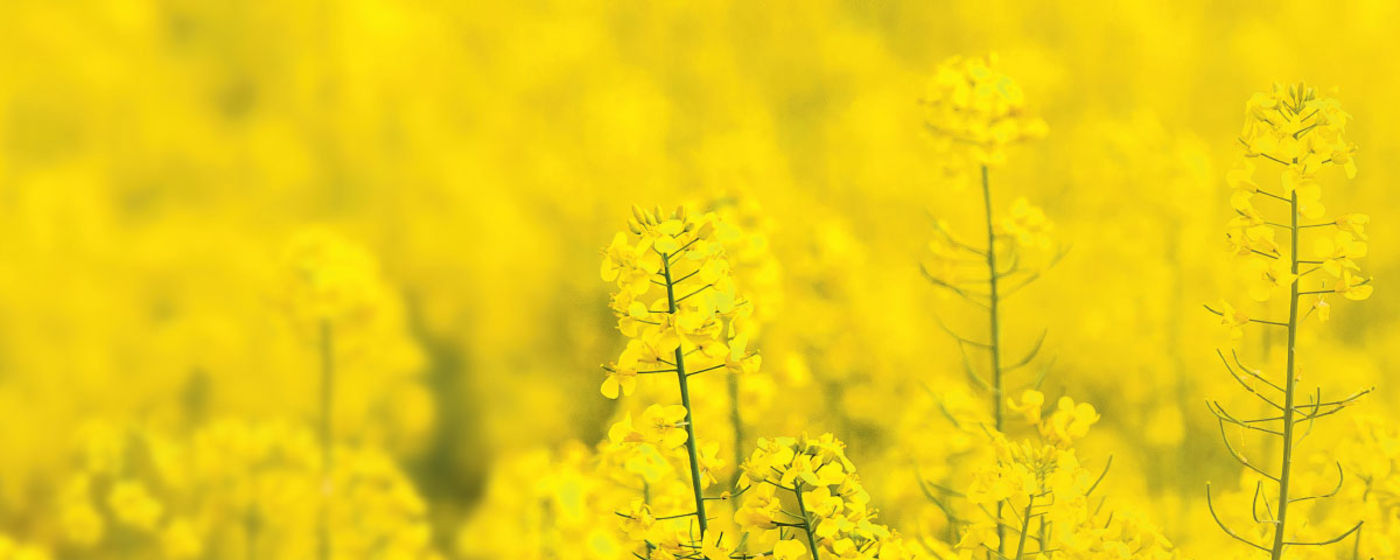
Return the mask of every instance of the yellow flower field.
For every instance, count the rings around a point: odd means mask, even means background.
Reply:
[[[0,560],[221,559],[712,560],[1400,559],[1400,383],[1386,373],[1400,366],[1400,304],[1386,280],[1398,269],[1400,142],[1387,132],[1400,121],[1396,2],[1313,3],[911,1],[441,2],[408,1],[7,0],[0,15]]]

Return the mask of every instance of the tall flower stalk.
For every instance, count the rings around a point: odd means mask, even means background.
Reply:
[[[646,551],[701,545],[654,528],[656,520],[691,519],[694,523],[680,531],[686,538],[693,534],[703,544],[710,525],[704,492],[721,464],[715,456],[718,447],[697,438],[695,407],[697,396],[693,394],[690,377],[715,370],[757,368],[758,355],[747,351],[744,315],[750,306],[738,298],[721,238],[730,230],[712,212],[693,217],[681,208],[669,214],[635,208],[626,233],[618,233],[604,255],[601,278],[618,286],[610,305],[618,319],[619,330],[630,339],[618,359],[606,366],[601,392],[610,399],[635,392],[641,375],[673,375],[679,405],[650,404],[637,423],[628,416],[612,428],[609,438],[619,445],[645,445],[662,463],[678,457],[684,464],[692,511],[658,517],[650,515],[651,499],[623,515],[631,526],[645,526],[629,532],[644,542]]]
[[[1365,215],[1352,214],[1326,221],[1318,174],[1328,167],[1343,167],[1348,178],[1355,176],[1354,147],[1343,137],[1349,117],[1334,98],[1321,96],[1303,83],[1253,95],[1246,107],[1246,121],[1240,140],[1245,148],[1243,165],[1228,176],[1234,192],[1230,201],[1237,215],[1229,224],[1228,238],[1248,284],[1249,297],[1261,303],[1270,300],[1280,289],[1288,291],[1287,321],[1254,317],[1226,302],[1208,307],[1239,339],[1245,327],[1254,325],[1287,331],[1283,380],[1244,364],[1233,349],[1228,360],[1223,351],[1217,351],[1232,379],[1272,410],[1264,416],[1250,419],[1232,414],[1218,401],[1208,402],[1229,453],[1258,478],[1250,510],[1258,526],[1253,535],[1230,528],[1216,513],[1208,484],[1207,503],[1214,521],[1231,537],[1278,560],[1284,557],[1287,547],[1328,545],[1341,541],[1360,529],[1362,522],[1331,538],[1306,539],[1289,535],[1291,514],[1298,504],[1333,496],[1342,486],[1343,468],[1337,463],[1337,491],[1301,496],[1293,494],[1296,448],[1316,419],[1338,413],[1369,392],[1369,388],[1342,398],[1324,399],[1320,388],[1304,397],[1299,388],[1302,377],[1297,354],[1297,337],[1305,319],[1315,314],[1320,323],[1331,315],[1327,296],[1339,295],[1348,300],[1366,300],[1372,293],[1369,279],[1361,279],[1355,259],[1366,256]],[[1281,441],[1276,471],[1255,463],[1234,447],[1225,431],[1226,425]],[[1256,162],[1281,166],[1278,189],[1258,184],[1254,177]],[[1288,212],[1282,222],[1268,216],[1254,206],[1255,195]],[[1299,245],[1305,234],[1313,238],[1314,258],[1302,257]],[[1277,239],[1280,230],[1286,238],[1286,252]],[[1319,289],[1303,289],[1303,282],[1315,282]],[[1299,312],[1305,297],[1309,306],[1305,312]],[[1277,497],[1271,505],[1266,496],[1271,493]],[[1268,484],[1274,485],[1274,492],[1265,491]]]
[[[362,328],[384,310],[386,291],[380,280],[377,264],[371,255],[333,233],[322,229],[307,229],[291,241],[283,257],[283,275],[281,301],[294,325],[315,343],[319,363],[318,434],[319,441],[322,503],[317,513],[317,558],[328,559],[333,555],[330,509],[334,494],[333,479],[336,438],[334,427],[337,333]]]
[[[1001,349],[999,279],[996,255],[996,233],[993,219],[992,200],[989,179],[989,171],[986,165],[980,167],[982,191],[984,202],[987,245],[985,251],[989,289],[988,302],[989,344],[988,352],[990,356],[993,393],[994,428],[999,432],[1003,432],[1004,392],[1001,362]]]
[[[987,310],[988,340],[984,342],[953,334],[962,347],[970,346],[985,350],[989,356],[988,381],[969,371],[976,382],[989,390],[995,430],[1003,430],[1005,401],[1003,350],[1001,342],[1001,307],[1003,298],[1034,280],[1040,273],[1031,250],[1052,248],[1048,233],[1050,226],[1043,213],[1021,198],[1015,201],[1008,219],[995,217],[989,167],[1005,162],[1008,146],[1045,136],[1046,127],[1044,121],[1027,113],[1022,92],[1010,77],[997,71],[995,56],[984,58],[955,57],[944,63],[935,74],[922,103],[926,109],[926,125],[942,163],[947,171],[960,175],[975,169],[980,175],[986,242],[981,247],[961,241],[940,220],[936,239],[929,245],[933,258],[922,267],[929,281]],[[1007,256],[1010,265],[1000,269],[999,255]],[[970,267],[984,266],[983,274],[970,273]],[[1016,281],[1016,285],[1005,290],[1004,280]]]
[[[1027,113],[1022,92],[1011,78],[995,70],[996,58],[954,58],[944,63],[934,75],[922,104],[926,109],[926,125],[945,169],[959,176],[974,168],[979,174],[985,227],[985,243],[980,246],[960,240],[943,221],[937,221],[937,235],[929,247],[932,257],[922,266],[928,281],[985,310],[988,328],[986,341],[963,336],[944,326],[944,330],[957,340],[968,378],[989,395],[993,431],[1001,433],[1005,430],[1006,372],[1030,364],[1040,347],[1040,342],[1022,359],[1011,365],[1004,364],[1002,336],[1002,306],[1004,298],[1038,278],[1040,271],[1057,259],[1049,236],[1050,224],[1042,212],[1024,199],[1016,199],[1007,218],[996,217],[990,179],[990,167],[1004,162],[1008,146],[1044,136],[1046,128],[1044,121]],[[985,376],[978,374],[966,355],[969,347],[987,352],[989,364]],[[1004,537],[1001,502],[996,504],[997,537]],[[1005,552],[1005,546],[999,542],[997,553]]]

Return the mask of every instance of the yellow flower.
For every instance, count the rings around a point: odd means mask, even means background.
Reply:
[[[961,558],[970,558],[972,554],[980,553],[986,550],[996,550],[1000,545],[1000,539],[997,534],[995,523],[977,523],[968,527],[955,547],[959,549]]]
[[[630,539],[640,541],[649,539],[657,521],[651,511],[651,507],[639,498],[630,502],[629,507],[625,510],[618,512],[622,519],[621,529]]]
[[[841,497],[832,495],[829,487],[821,486],[813,490],[803,492],[804,505],[810,513],[819,517],[830,517],[836,514],[842,509],[844,502]]]
[[[776,543],[772,552],[772,560],[800,560],[808,558],[808,552],[805,545],[799,541],[790,539],[788,540],[781,540]]]
[[[1314,243],[1314,251],[1317,258],[1323,260],[1322,269],[1334,277],[1341,275],[1343,269],[1357,271],[1361,269],[1352,259],[1362,258],[1367,255],[1368,247],[1366,242],[1356,239],[1351,232],[1343,231],[1337,231],[1330,237],[1324,236],[1318,237]]]
[[[1223,300],[1219,300],[1216,311],[1220,313],[1221,324],[1229,329],[1232,339],[1238,339],[1243,337],[1243,327],[1247,325],[1250,321],[1250,317],[1246,314],[1238,310],[1231,304]]]
[[[604,381],[600,389],[602,394],[609,399],[616,399],[623,395],[631,395],[636,388],[638,373],[638,362],[643,351],[640,341],[630,340],[617,362],[607,369]]]
[[[1358,239],[1364,241],[1368,239],[1364,230],[1370,219],[1367,214],[1353,213],[1338,217],[1335,221],[1336,226],[1342,231],[1351,233]]]
[[[1322,295],[1318,295],[1314,303],[1312,308],[1321,322],[1327,322],[1330,318],[1331,306]]]
[[[1253,178],[1256,166],[1252,160],[1244,160],[1239,167],[1231,170],[1226,175],[1227,183],[1231,188],[1236,189],[1235,195],[1243,193],[1252,195],[1256,191],[1258,187]],[[1238,210],[1242,209],[1237,205],[1233,205]],[[1232,195],[1232,202],[1236,200]]]
[[[730,560],[730,555],[734,553],[734,547],[724,545],[717,539],[713,542],[707,542],[703,544],[700,550],[701,560]]]
[[[688,409],[681,405],[650,405],[644,411],[640,422],[639,431],[644,441],[654,444],[663,449],[670,449],[678,447],[686,443],[688,437],[684,424]]]
[[[1279,250],[1275,230],[1256,217],[1238,216],[1227,222],[1227,239],[1234,254],[1242,256],[1253,256],[1255,252],[1278,256]]]
[[[1362,279],[1354,274],[1349,270],[1343,269],[1334,287],[1334,291],[1353,301],[1360,301],[1368,299],[1372,294],[1373,288],[1369,283],[1369,279]]]
[[[1000,220],[998,225],[1000,232],[1012,238],[1018,248],[1044,251],[1052,248],[1054,242],[1049,233],[1053,230],[1053,225],[1046,216],[1043,210],[1033,205],[1024,197],[1018,197],[1013,202],[1005,217]]]
[[[1021,414],[1029,424],[1035,425],[1039,423],[1041,419],[1042,407],[1044,406],[1045,398],[1044,394],[1039,391],[1029,389],[1022,392],[1019,403],[1016,399],[1007,399],[1007,407],[1009,411]]]
[[[1069,396],[1059,398],[1056,409],[1048,420],[1042,427],[1042,433],[1053,440],[1062,444],[1068,444],[1087,435],[1089,428],[1099,420],[1100,416],[1092,405],[1088,403],[1075,403]]]
[[[776,527],[775,521],[780,514],[782,506],[781,502],[775,493],[774,487],[767,484],[760,484],[751,488],[745,495],[739,510],[735,512],[735,522],[742,527],[760,530],[768,530]]]
[[[1267,259],[1263,257],[1252,256],[1244,258],[1243,264],[1240,268],[1241,273],[1244,277],[1249,296],[1256,301],[1262,302],[1270,299],[1277,288],[1290,286],[1298,277],[1290,271],[1290,264],[1280,259]]]

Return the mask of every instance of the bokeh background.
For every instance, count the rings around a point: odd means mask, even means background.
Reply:
[[[1360,175],[1326,178],[1328,206],[1372,214],[1372,300],[1340,305],[1326,328],[1305,331],[1308,375],[1338,392],[1375,384],[1378,394],[1356,414],[1393,426],[1396,304],[1387,280],[1396,269],[1397,178],[1400,71],[1393,35],[1400,4],[1387,1],[1349,3],[949,2],[453,2],[369,0],[302,2],[8,0],[0,12],[0,532],[64,558],[181,557],[178,534],[149,549],[140,533],[72,511],[71,497],[112,459],[179,448],[170,461],[198,471],[197,444],[217,434],[295,448],[316,426],[318,354],[276,304],[281,259],[289,240],[310,228],[335,232],[370,254],[387,289],[383,311],[342,362],[335,431],[367,453],[393,499],[408,500],[411,538],[447,557],[531,557],[480,535],[538,550],[541,536],[519,511],[542,483],[527,474],[602,438],[617,404],[599,396],[600,367],[622,348],[597,270],[602,250],[636,205],[734,203],[772,250],[761,350],[776,400],[754,424],[840,434],[891,524],[916,533],[930,506],[910,486],[908,448],[936,409],[926,390],[965,385],[956,348],[937,322],[976,326],[980,315],[932,289],[918,271],[935,215],[972,229],[980,224],[980,192],[942,174],[925,136],[918,99],[933,68],[949,55],[995,53],[1051,130],[1046,140],[1017,148],[991,178],[1002,204],[1020,195],[1045,208],[1069,254],[1044,279],[1007,303],[1008,343],[1025,346],[1046,330],[1047,392],[1093,402],[1103,416],[1084,454],[1116,457],[1107,487],[1148,514],[1181,546],[1201,557],[1224,541],[1203,510],[1203,484],[1237,485],[1239,467],[1228,458],[1204,399],[1240,399],[1213,352],[1228,339],[1201,305],[1241,292],[1223,243],[1229,193],[1223,175],[1237,162],[1244,101],[1275,83],[1305,80],[1338,97],[1352,116]],[[199,541],[230,521],[206,512],[186,536]],[[181,509],[175,483],[153,484],[167,514]]]

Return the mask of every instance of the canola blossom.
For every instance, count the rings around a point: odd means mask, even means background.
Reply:
[[[845,2],[537,2],[517,3],[7,0],[0,15],[0,560],[1378,560],[1400,558],[1400,394],[1393,291],[1396,158],[1395,2],[1228,4],[1217,3]]]
[[[1220,529],[1239,542],[1279,560],[1292,548],[1334,546],[1362,529],[1364,519],[1332,536],[1298,535],[1296,528],[1315,502],[1336,495],[1344,484],[1345,471],[1340,461],[1336,462],[1336,490],[1309,493],[1310,486],[1295,481],[1297,447],[1317,420],[1344,411],[1373,390],[1368,388],[1337,397],[1324,396],[1321,386],[1308,395],[1297,353],[1297,337],[1307,318],[1316,312],[1318,323],[1330,319],[1329,295],[1356,301],[1369,299],[1373,291],[1369,278],[1362,278],[1356,260],[1368,254],[1364,231],[1355,228],[1370,221],[1364,214],[1323,221],[1322,187],[1317,175],[1326,167],[1342,167],[1347,178],[1356,177],[1355,147],[1346,140],[1345,131],[1349,118],[1338,102],[1301,83],[1290,86],[1275,85],[1270,93],[1255,94],[1246,105],[1246,124],[1239,141],[1245,146],[1243,165],[1231,174],[1231,205],[1238,215],[1230,221],[1228,236],[1253,300],[1268,302],[1276,291],[1287,291],[1287,319],[1244,316],[1228,303],[1210,311],[1220,315],[1236,339],[1244,327],[1278,328],[1286,331],[1285,362],[1277,374],[1246,365],[1233,348],[1230,361],[1218,353],[1227,371],[1248,393],[1270,408],[1260,418],[1232,412],[1218,401],[1210,401],[1210,412],[1217,417],[1220,433],[1231,455],[1247,469],[1256,489],[1249,508],[1257,524],[1249,529],[1234,529],[1217,515],[1207,484],[1208,506]],[[1277,461],[1259,463],[1235,448],[1226,426],[1280,440]],[[1278,170],[1277,182],[1255,181],[1257,159]],[[1277,206],[1271,213],[1260,212],[1252,202],[1256,195],[1273,199]],[[1311,236],[1315,259],[1306,259],[1302,246]],[[1282,249],[1272,233],[1282,231]],[[1286,211],[1274,222],[1279,207]],[[1267,493],[1276,496],[1270,506]]]

